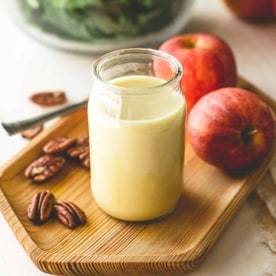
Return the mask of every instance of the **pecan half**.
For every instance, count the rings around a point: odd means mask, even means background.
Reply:
[[[31,140],[32,139],[42,131],[44,127],[41,123],[40,125],[38,125],[32,128],[25,130],[21,132],[21,135],[23,138]]]
[[[73,203],[69,201],[59,201],[61,202],[56,202],[54,205],[55,214],[58,220],[66,227],[70,229],[74,229],[78,227],[79,226],[86,224],[87,220],[87,218],[85,214],[78,206]]]
[[[44,153],[49,154],[61,154],[71,147],[77,142],[76,138],[59,137],[55,139],[50,141],[46,144],[44,145],[43,149]]]
[[[37,159],[32,162],[25,170],[25,176],[31,179],[35,182],[42,182],[53,176],[59,172],[64,166],[66,162],[65,158],[61,157],[62,156],[57,157],[49,155],[43,155]]]
[[[77,144],[74,146],[68,149],[67,152],[68,155],[73,158],[78,158],[86,169],[89,169],[90,167],[90,159],[89,142],[89,138],[88,134],[87,134],[77,140]]]
[[[55,199],[53,194],[51,193],[47,190],[48,191],[44,191],[36,193],[33,197],[27,209],[27,214],[28,218],[36,224],[40,224],[45,222],[45,221],[49,219],[52,213]]]
[[[32,94],[29,98],[31,101],[41,106],[50,106],[59,105],[65,103],[67,100],[66,93],[63,91],[51,91],[47,92],[39,92]]]

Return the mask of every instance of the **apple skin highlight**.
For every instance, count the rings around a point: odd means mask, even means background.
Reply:
[[[187,136],[192,147],[197,155],[205,161],[213,165],[228,171],[246,170],[254,167],[261,162],[273,147],[276,135],[276,122],[275,115],[271,107],[258,96],[249,91],[239,88],[230,87],[220,89],[206,95],[198,101],[191,111],[187,120]]]

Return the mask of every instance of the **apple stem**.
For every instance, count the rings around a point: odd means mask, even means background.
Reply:
[[[257,129],[254,129],[248,132],[247,133],[248,136],[251,136],[259,132],[258,131]]]
[[[251,141],[252,140],[252,136],[256,134],[257,132],[258,134],[258,130],[257,129],[247,128],[248,129],[244,129],[241,134],[242,141],[247,142]]]

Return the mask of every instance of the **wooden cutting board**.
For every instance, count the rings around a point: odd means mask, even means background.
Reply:
[[[183,188],[183,193],[178,206],[175,211],[163,219],[149,223],[132,223],[120,221],[112,218],[101,211],[94,202],[90,189],[90,172],[77,164],[69,161],[64,169],[49,182],[38,185],[30,182],[24,175],[24,171],[27,165],[42,154],[42,146],[51,139],[64,135],[70,137],[79,137],[87,133],[87,114],[85,108],[68,116],[61,118],[58,122],[35,138],[29,144],[0,170],[0,206],[4,216],[19,241],[36,266],[43,271],[54,274],[65,275],[116,275],[147,274],[175,272],[189,272],[198,266],[202,261],[223,230],[267,170],[275,155],[275,146],[259,167],[247,174],[234,177],[200,160],[186,141],[185,166]],[[72,230],[67,229],[56,221],[52,221],[40,226],[35,226],[27,219],[26,209],[34,193],[46,189],[50,190],[58,200],[71,200],[81,207],[87,214],[88,222],[85,226]],[[240,79],[239,86],[246,88],[259,94],[275,108],[275,102],[245,80]]]

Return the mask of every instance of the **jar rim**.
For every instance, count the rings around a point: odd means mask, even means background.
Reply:
[[[103,86],[107,89],[111,89],[115,93],[127,95],[128,94],[135,95],[135,91],[141,91],[141,87],[127,87],[117,86],[103,79],[100,74],[100,70],[102,66],[109,62],[110,63],[113,61],[117,61],[121,58],[129,57],[132,55],[151,56],[155,56],[168,62],[174,69],[174,75],[169,79],[164,81],[164,83],[158,84],[154,86],[145,87],[147,91],[145,94],[149,94],[149,89],[152,94],[159,92],[163,88],[167,86],[172,86],[180,81],[183,73],[183,67],[179,60],[170,54],[163,51],[150,48],[126,48],[112,51],[105,54],[100,57],[93,63],[92,68],[92,74],[97,80]],[[143,93],[139,93],[139,95],[143,95]]]

